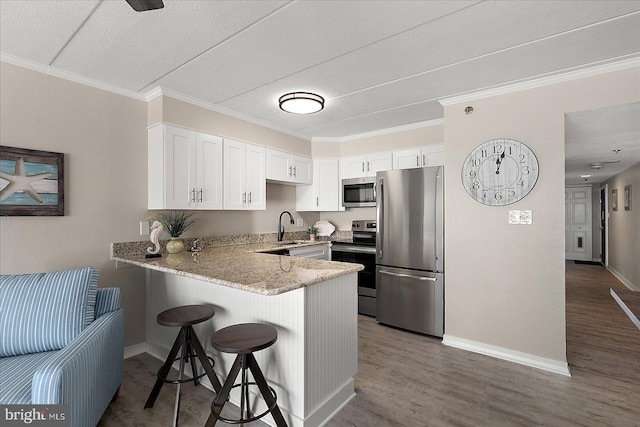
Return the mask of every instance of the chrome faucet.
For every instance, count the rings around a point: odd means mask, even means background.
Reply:
[[[291,224],[294,225],[295,223],[294,219],[292,215],[289,211],[284,211],[280,214],[278,227],[277,240],[278,242],[282,241],[284,233],[285,232],[284,227],[282,224],[282,217],[285,213],[289,215]]]

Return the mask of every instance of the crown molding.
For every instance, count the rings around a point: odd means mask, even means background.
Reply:
[[[311,141],[320,143],[345,142],[367,138],[417,129],[441,125],[445,124],[443,118],[436,119],[408,124],[395,127],[382,129],[374,131],[342,137],[313,137]]]
[[[556,74],[548,76],[530,79],[520,82],[451,97],[439,100],[441,105],[446,106],[502,95],[530,89],[593,76],[640,66],[640,57],[637,53],[617,58],[613,62],[610,60],[590,64],[586,66],[580,66],[579,69],[574,68],[565,70],[560,74]]]
[[[279,132],[293,136],[311,142],[311,138],[305,135],[295,133],[288,129],[277,126],[270,123],[238,112],[188,95],[176,91],[159,86],[146,93],[145,98],[147,103],[161,96],[172,98],[199,107],[244,121]]]
[[[145,95],[138,92],[126,89],[97,80],[89,78],[54,67],[42,64],[2,52],[0,55],[0,62],[3,62],[55,77],[116,94],[142,101],[145,101]]]

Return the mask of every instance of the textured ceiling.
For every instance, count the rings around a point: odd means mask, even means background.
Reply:
[[[232,1],[166,1],[163,10],[135,13],[124,0],[0,1],[0,47],[5,60],[10,57],[27,60],[120,88],[145,94],[158,86],[305,139],[340,138],[437,119],[443,117],[442,99],[640,56],[640,1]],[[307,116],[286,114],[277,107],[278,96],[293,90],[313,91],[326,97],[326,110]]]

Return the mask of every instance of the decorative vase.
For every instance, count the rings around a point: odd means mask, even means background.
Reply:
[[[174,254],[181,253],[184,249],[184,244],[180,239],[179,237],[171,237],[171,239],[166,245],[166,249],[169,254]]]
[[[315,241],[316,235],[314,234],[309,234],[310,241]]]

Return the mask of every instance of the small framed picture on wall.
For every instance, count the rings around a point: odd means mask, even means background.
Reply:
[[[612,209],[613,211],[617,211],[618,209],[618,190],[613,188],[611,196]]]
[[[631,189],[631,185],[626,185],[624,188],[624,206],[625,210],[630,211],[631,209],[631,204],[632,200],[631,193],[632,195]]]

